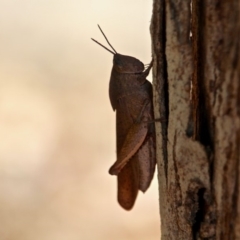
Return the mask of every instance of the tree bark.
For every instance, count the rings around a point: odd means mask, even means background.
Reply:
[[[154,0],[151,26],[152,50],[154,62],[153,71],[154,103],[155,119],[161,118],[160,122],[156,122],[158,174],[159,184],[161,227],[162,240],[176,239],[180,240],[197,239],[240,239],[240,163],[240,85],[240,0],[184,0]]]

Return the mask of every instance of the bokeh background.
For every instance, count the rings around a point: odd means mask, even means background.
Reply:
[[[133,56],[148,64],[151,59],[151,47],[149,29],[153,2],[144,0],[106,0],[102,1],[94,0],[85,1],[81,0],[0,0],[0,160],[0,240],[7,240],[126,240],[154,240],[160,238],[158,199],[158,190],[156,174],[150,188],[144,195],[140,193],[132,211],[126,212],[116,202],[116,179],[108,174],[108,169],[115,160],[115,115],[111,108],[108,96],[108,87],[113,56],[89,39],[92,37],[107,45],[96,24],[99,24],[116,50],[120,53]]]

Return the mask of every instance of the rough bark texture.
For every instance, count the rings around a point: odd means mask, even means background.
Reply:
[[[161,230],[163,240],[178,239],[240,239],[240,173],[240,149],[240,45],[240,0],[192,0],[155,0],[153,6],[153,13],[151,25],[152,47],[154,61],[153,75],[155,118],[161,118],[161,122],[156,122],[157,140],[157,154],[159,179]]]

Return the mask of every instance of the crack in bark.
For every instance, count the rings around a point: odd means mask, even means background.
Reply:
[[[152,44],[153,48],[153,52],[155,57],[154,61],[156,61],[156,74],[157,78],[154,79],[156,88],[160,98],[159,101],[159,106],[160,118],[162,119],[161,123],[162,141],[162,150],[164,165],[165,176],[167,182],[168,160],[167,142],[168,128],[168,104],[168,90],[167,65],[165,49],[166,49],[166,19],[165,14],[166,16],[165,2],[164,0],[160,0],[161,3],[154,1],[152,21],[151,24],[151,34],[154,41]]]

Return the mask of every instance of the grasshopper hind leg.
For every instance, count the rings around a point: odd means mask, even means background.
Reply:
[[[134,156],[125,166],[117,176],[118,180],[118,201],[121,206],[126,210],[131,210],[135,202],[138,193],[139,183],[139,174],[136,166],[137,162]]]

